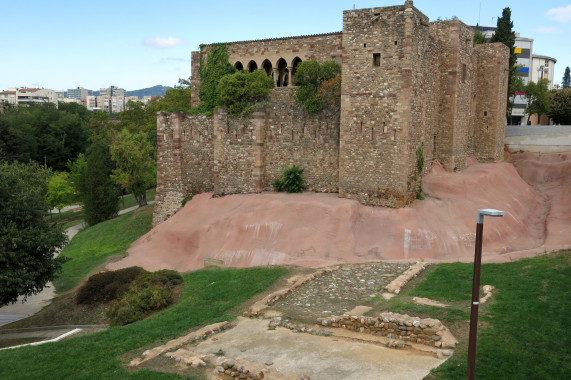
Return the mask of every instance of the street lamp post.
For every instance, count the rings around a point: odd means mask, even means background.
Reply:
[[[502,217],[506,212],[493,209],[479,209],[478,211],[475,248],[474,267],[473,279],[472,298],[470,322],[468,357],[468,365],[467,380],[474,380],[476,352],[477,330],[478,317],[479,299],[480,276],[482,245],[483,227],[484,216],[497,217]]]

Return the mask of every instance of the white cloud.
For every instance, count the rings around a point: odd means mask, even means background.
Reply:
[[[143,43],[144,45],[157,48],[171,48],[182,44],[182,40],[176,37],[154,37],[144,40]]]
[[[540,34],[559,34],[563,32],[559,29],[555,27],[545,27],[543,28],[538,28],[534,29],[534,31]]]
[[[567,5],[569,6],[549,9],[547,12],[547,15],[558,21],[565,23],[571,20],[571,5]]]

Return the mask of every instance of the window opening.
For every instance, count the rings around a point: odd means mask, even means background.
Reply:
[[[379,53],[374,53],[373,56],[373,66],[378,67],[380,67],[381,63],[381,54]]]

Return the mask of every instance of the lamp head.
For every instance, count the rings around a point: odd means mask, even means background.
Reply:
[[[482,225],[484,218],[484,216],[497,217],[501,217],[505,215],[507,213],[504,211],[502,211],[494,209],[479,209],[478,212],[478,219],[477,223]]]

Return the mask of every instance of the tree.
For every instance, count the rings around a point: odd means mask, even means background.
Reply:
[[[198,109],[201,112],[211,112],[217,106],[218,100],[218,96],[217,87],[220,79],[226,75],[234,73],[236,70],[229,62],[229,56],[226,44],[214,44],[210,45],[206,63],[203,59],[201,54],[200,66],[199,70],[200,80],[199,98],[202,102]]]
[[[66,206],[72,204],[75,196],[74,186],[69,182],[69,173],[65,172],[61,172],[52,174],[49,179],[46,197],[46,201],[50,209],[57,208],[59,213],[61,219],[61,209]]]
[[[268,98],[270,94],[270,90],[274,87],[274,82],[272,78],[265,73],[267,72],[260,70],[256,70],[252,72],[241,71],[222,77],[217,87],[218,97],[218,105],[227,108],[229,113],[233,116],[242,115],[244,116],[249,114],[253,111],[255,104],[260,102]]]
[[[549,114],[550,110],[550,99],[548,87],[549,79],[540,79],[537,83],[533,82],[529,82],[525,89],[526,95],[528,102],[526,107],[525,112],[530,115],[534,114],[538,114],[538,122],[541,115]]]
[[[554,124],[555,123],[566,125],[571,125],[571,88],[566,88],[558,90],[552,90],[550,93],[550,110],[549,115],[553,120]]]
[[[479,28],[479,26],[477,23],[475,30],[473,40],[473,44],[474,46],[479,44],[486,43],[487,41],[485,37]]]
[[[54,278],[66,259],[62,256],[55,258],[54,254],[66,244],[67,236],[61,227],[49,224],[44,217],[48,209],[45,200],[47,188],[47,173],[37,165],[20,163],[16,162],[12,164],[3,163],[0,168],[0,305],[16,302],[17,298],[22,295],[26,298],[43,290],[47,282]]]
[[[515,87],[517,78],[517,69],[516,64],[517,60],[517,56],[514,49],[516,36],[513,30],[513,23],[511,20],[511,9],[507,7],[503,9],[502,16],[497,19],[497,29],[490,41],[493,43],[498,42],[504,43],[508,47],[510,52],[509,61],[509,67],[508,90],[507,96],[508,106],[506,111],[506,115],[509,120],[511,117],[511,111],[513,107],[513,103],[511,103],[511,99],[515,91]]]
[[[337,62],[331,61],[321,64],[315,60],[308,60],[299,64],[296,71],[295,80],[298,86],[296,98],[296,103],[301,106],[309,113],[314,113],[320,111],[324,106],[323,99],[328,98],[324,94],[320,99],[319,92],[324,82],[334,78],[341,73],[341,67]],[[331,87],[336,88],[330,84],[326,87]]]
[[[146,190],[155,185],[156,175],[156,166],[155,149],[146,138],[145,134],[134,134],[124,129],[116,138],[114,143],[111,146],[111,155],[116,164],[116,168],[113,172],[112,178],[115,183],[123,187],[128,193],[132,193],[138,202],[139,207],[147,204],[146,197]]]
[[[571,88],[571,82],[570,69],[568,65],[565,70],[564,75],[562,79],[562,88]]]
[[[82,190],[81,198],[85,211],[85,219],[88,225],[93,225],[111,218],[117,214],[118,210],[118,192],[109,175],[110,174],[106,164],[104,155],[99,151],[95,151],[88,156],[85,168],[79,181],[79,185]]]

